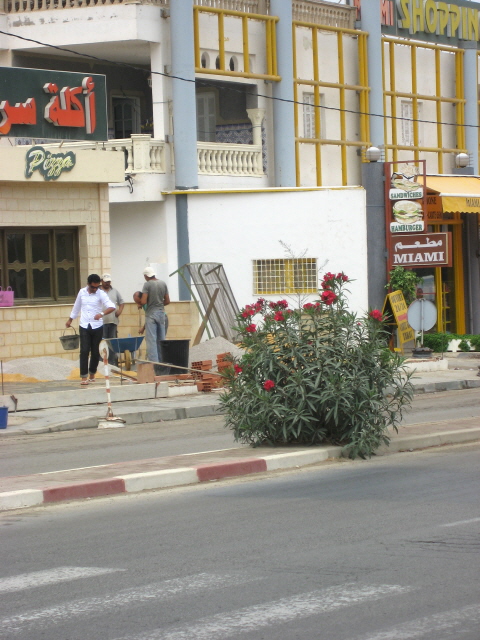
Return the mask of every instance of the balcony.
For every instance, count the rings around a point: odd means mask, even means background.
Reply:
[[[354,29],[356,12],[354,7],[335,5],[331,2],[323,2],[319,0],[292,0],[293,16],[294,20],[337,27]],[[16,14],[37,11],[92,7],[107,7],[113,5],[131,4],[133,0],[0,0],[0,11]],[[195,0],[196,5],[244,12],[270,15],[269,0]],[[170,4],[170,0],[135,0],[135,4],[155,6],[167,8]]]
[[[207,142],[197,142],[198,174],[224,176],[246,176],[255,177],[264,176],[261,145],[250,145]],[[125,155],[125,171],[127,175],[142,173],[162,174],[166,173],[165,150],[169,144],[145,134],[139,134],[127,139],[119,139],[102,142],[66,142],[63,146],[74,149],[104,150],[123,151]],[[48,148],[57,148],[57,144],[42,145]],[[172,173],[174,170],[172,148]]]

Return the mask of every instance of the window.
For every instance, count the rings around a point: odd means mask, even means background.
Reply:
[[[303,122],[304,126],[303,133],[303,138],[310,139],[318,138],[315,131],[315,107],[314,92],[303,92]],[[323,139],[325,136],[325,110],[321,109],[325,102],[325,98],[324,94],[320,94],[320,119],[320,128],[319,137]]]
[[[201,92],[196,94],[197,124],[197,137],[198,141],[211,142],[215,142],[216,136],[216,107],[215,92]]]
[[[78,237],[76,229],[15,228],[5,228],[0,230],[0,281],[3,288],[11,286],[15,293],[15,303],[28,303],[69,302],[75,298],[78,288]]]
[[[275,259],[253,260],[253,288],[254,294],[316,293],[318,291],[317,280],[317,259],[303,258],[301,259]]]
[[[413,102],[409,100],[401,100],[401,116],[402,146],[415,146],[414,138],[413,107]],[[418,121],[417,123],[418,127],[418,146],[423,146],[423,122],[421,122],[423,114],[423,103],[417,101]]]
[[[114,131],[115,139],[122,139],[129,138],[132,133],[136,134],[140,133],[140,102],[139,98],[127,97],[112,97],[112,106],[114,125]]]

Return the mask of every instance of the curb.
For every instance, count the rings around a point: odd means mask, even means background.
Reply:
[[[122,475],[106,479],[67,485],[51,488],[13,491],[0,493],[0,511],[4,511],[67,501],[184,486],[282,469],[298,468],[320,463],[330,459],[338,459],[342,457],[342,448],[335,446],[261,457],[242,458],[210,464]],[[424,449],[444,445],[459,444],[480,440],[480,428],[473,428],[422,435],[393,438],[389,447],[383,447],[376,453],[379,455]]]
[[[145,424],[154,422],[169,421],[200,417],[205,417],[222,413],[220,404],[214,403],[187,407],[145,409],[137,412],[124,412],[120,410],[119,414],[125,421],[126,425]],[[0,431],[0,438],[18,435],[31,435],[80,429],[97,428],[101,416],[87,415],[72,420],[46,425],[41,417],[37,418],[39,425],[35,427],[35,419],[28,425],[11,430],[7,429]],[[476,380],[461,380],[413,384],[414,390],[414,395],[439,392],[480,388],[480,378]]]

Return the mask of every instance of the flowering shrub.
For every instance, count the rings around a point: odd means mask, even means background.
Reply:
[[[236,439],[253,445],[304,444],[332,443],[342,445],[351,457],[371,456],[379,446],[390,442],[387,432],[390,427],[396,429],[404,410],[410,404],[413,394],[408,374],[402,368],[402,358],[387,349],[389,333],[384,327],[381,311],[373,310],[362,319],[348,310],[345,298],[345,287],[350,280],[344,273],[326,273],[321,284],[320,300],[297,309],[288,309],[288,301],[268,302],[260,298],[255,304],[246,306],[237,316],[237,328],[245,354],[226,374],[228,387],[220,399],[226,414],[226,425],[233,430]]]

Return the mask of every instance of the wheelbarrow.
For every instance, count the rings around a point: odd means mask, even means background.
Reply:
[[[117,354],[119,364],[124,364],[126,370],[130,370],[133,363],[135,363],[136,352],[143,342],[144,336],[136,336],[138,337],[116,338],[105,339],[109,344],[109,348],[111,348],[113,352]]]

